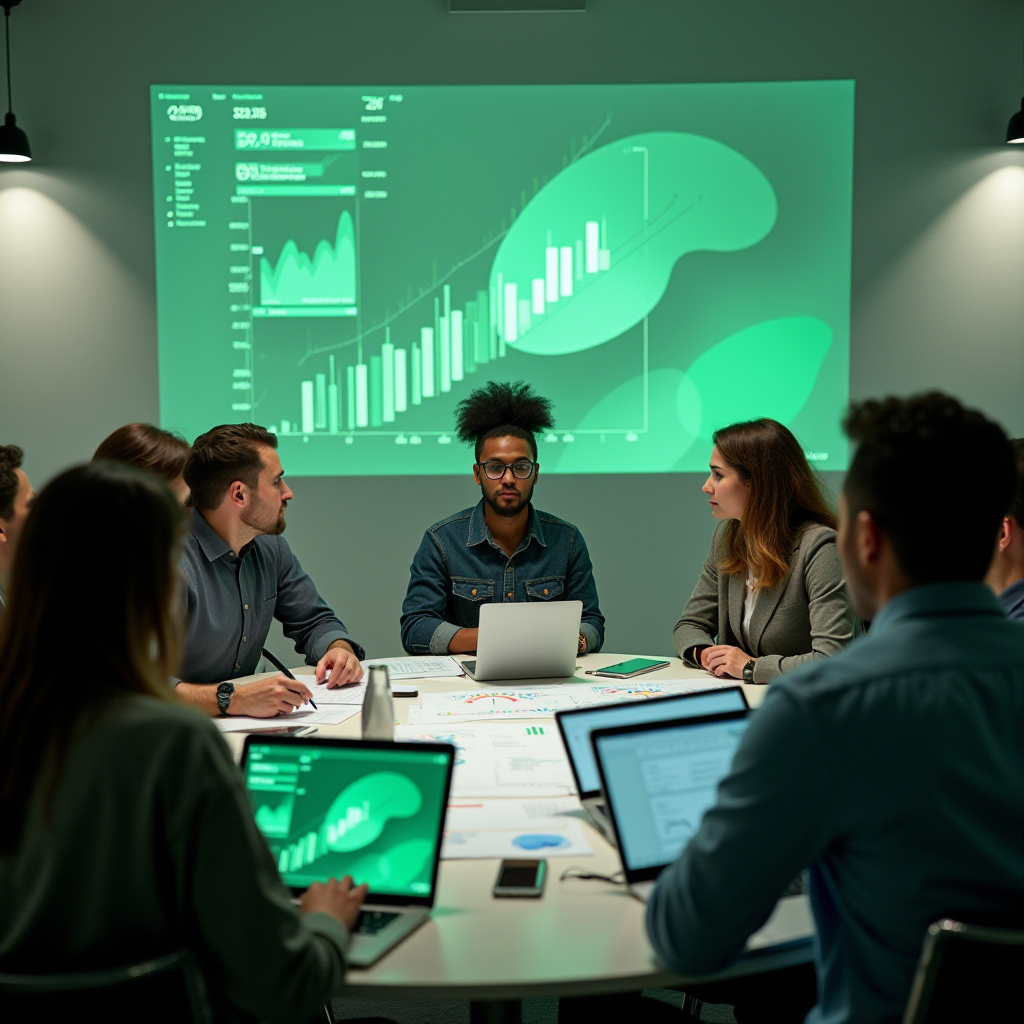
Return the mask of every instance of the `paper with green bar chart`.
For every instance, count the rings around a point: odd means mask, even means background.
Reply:
[[[684,85],[321,87],[153,86],[152,96],[161,422],[191,438],[221,422],[254,421],[278,433],[283,464],[290,475],[411,475],[465,473],[473,456],[453,435],[455,406],[487,380],[526,380],[555,404],[556,427],[542,436],[539,459],[545,473],[696,472],[706,467],[713,430],[736,421],[769,415],[789,425],[819,468],[844,469],[848,454],[839,423],[848,395],[854,86],[850,81]]]

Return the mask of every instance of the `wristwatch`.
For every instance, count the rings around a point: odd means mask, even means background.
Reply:
[[[752,684],[754,683],[754,673],[755,659],[750,659],[744,666],[742,673],[742,678],[745,683]]]
[[[585,653],[587,642],[586,636],[580,631],[578,639],[578,654],[581,655]]]
[[[235,685],[230,682],[224,682],[218,685],[216,692],[216,696],[219,709],[221,716],[227,716],[228,712],[228,708],[235,691]]]

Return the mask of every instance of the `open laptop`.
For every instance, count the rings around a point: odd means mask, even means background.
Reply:
[[[675,859],[699,827],[704,814],[716,802],[718,784],[728,772],[748,720],[746,709],[692,718],[628,725],[592,732],[591,741],[626,880],[632,893],[646,903],[658,876]],[[808,940],[815,932],[808,899],[801,886],[791,884],[767,923],[746,942],[748,951]]]
[[[480,609],[476,658],[462,661],[465,671],[476,681],[552,678],[568,678],[574,675],[583,605],[581,601],[566,601],[483,604]]]
[[[591,735],[595,730],[642,723],[658,722],[730,711],[746,711],[748,705],[741,687],[733,686],[642,700],[606,704],[556,712],[555,718],[574,778],[581,803],[595,827],[612,843],[616,842],[613,828],[605,807],[599,772],[591,744]]]
[[[451,744],[281,737],[253,734],[246,739],[242,762],[245,784],[258,827],[267,840],[284,882],[297,897],[313,883],[350,874],[357,884],[367,883],[370,889],[355,925],[346,961],[355,966],[369,966],[426,920],[434,903],[443,830],[456,749]]]

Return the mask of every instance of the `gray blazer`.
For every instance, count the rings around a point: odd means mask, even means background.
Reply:
[[[750,637],[744,641],[742,633],[745,579],[721,572],[718,567],[722,553],[721,526],[716,531],[700,576],[673,633],[675,650],[690,667],[701,667],[686,653],[695,646],[719,644],[739,647],[758,659],[754,668],[754,682],[763,683],[810,660],[835,654],[863,630],[849,602],[833,529],[814,523],[807,523],[796,536],[788,576],[774,586],[758,592],[750,626]]]

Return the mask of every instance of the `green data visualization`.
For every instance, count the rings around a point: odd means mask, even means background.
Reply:
[[[441,835],[449,757],[435,752],[404,752],[399,756],[382,750],[276,745],[253,745],[246,763],[246,785],[258,828],[266,838],[285,883],[293,887],[307,887],[314,882],[351,874],[358,884],[367,883],[373,893],[427,897],[432,889],[434,857]]]
[[[706,468],[713,430],[739,420],[769,415],[789,425],[819,468],[846,469],[847,449],[839,425],[848,395],[854,88],[852,81],[696,85],[386,87],[152,87],[161,423],[191,439],[217,423],[252,420],[278,433],[285,472],[294,475],[441,474],[467,472],[473,455],[453,438],[454,407],[487,380],[526,380],[554,401],[557,426],[540,441],[544,472],[585,473],[700,471]]]

